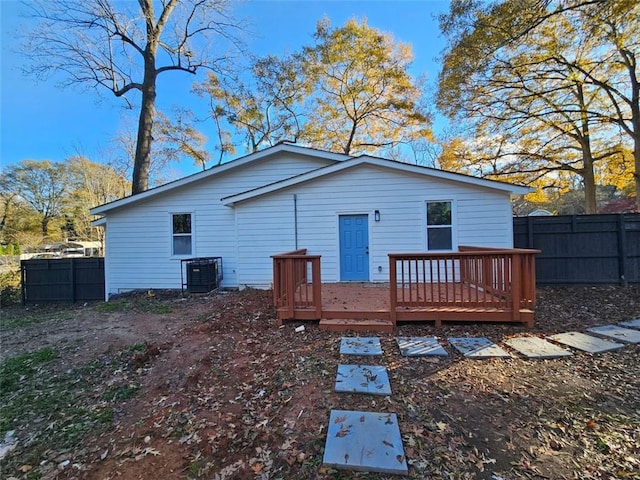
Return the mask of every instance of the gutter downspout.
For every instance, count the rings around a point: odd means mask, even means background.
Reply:
[[[295,250],[298,250],[298,221],[297,200],[297,194],[293,194],[294,216],[294,236]]]

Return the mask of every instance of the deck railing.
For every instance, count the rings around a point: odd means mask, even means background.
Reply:
[[[320,255],[308,255],[306,248],[272,256],[274,277],[273,282],[273,299],[280,320],[300,317],[300,310],[304,310],[309,318],[321,318],[321,294]]]
[[[444,253],[389,254],[390,267],[391,313],[392,320],[396,321],[398,310],[449,309],[462,308],[480,310],[493,309],[509,313],[511,321],[521,321],[521,309],[532,309],[535,302],[535,258],[536,250],[512,249],[501,249],[461,246],[458,252]]]

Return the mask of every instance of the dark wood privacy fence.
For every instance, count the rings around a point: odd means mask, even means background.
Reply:
[[[514,247],[519,248],[533,248],[541,251],[536,258],[536,281],[538,285],[551,284],[591,284],[608,283],[615,284],[640,283],[640,214],[610,214],[604,215],[551,216],[543,217],[522,217],[514,218]]]
[[[30,303],[66,301],[70,302],[96,300],[104,300],[105,293],[104,258],[100,257],[83,258],[43,259],[21,261],[22,304]]]

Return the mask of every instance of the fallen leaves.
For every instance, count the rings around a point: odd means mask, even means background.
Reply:
[[[327,480],[340,474],[321,463],[330,409],[397,412],[405,453],[392,461],[409,463],[409,478],[536,478],[632,479],[640,477],[640,417],[640,346],[628,346],[618,352],[596,356],[576,355],[570,360],[532,362],[515,357],[507,361],[470,361],[456,355],[433,362],[428,359],[401,357],[391,336],[381,335],[384,355],[378,361],[389,369],[393,395],[385,398],[333,393],[340,335],[323,333],[314,324],[306,324],[305,335],[293,335],[293,324],[278,328],[268,308],[269,292],[244,291],[205,298],[186,298],[180,305],[180,315],[202,316],[194,326],[176,332],[171,344],[161,344],[160,353],[131,364],[132,352],[128,353],[118,374],[108,377],[112,387],[141,385],[135,396],[120,410],[110,417],[107,432],[90,432],[87,451],[77,449],[62,456],[51,454],[50,464],[61,479],[79,475],[75,461],[88,476],[177,480],[184,477],[214,479],[311,478]],[[548,318],[539,317],[536,329],[576,323],[570,290],[558,298],[544,292],[541,310]],[[445,336],[480,335],[496,340],[522,331],[522,326],[484,324],[447,325]],[[401,335],[444,335],[428,323],[399,326]],[[11,466],[16,477],[41,472],[45,468],[25,457]],[[342,424],[338,434],[348,438],[347,417],[335,419]],[[57,470],[57,464],[71,457],[74,463],[64,470]],[[99,399],[105,385],[90,393]],[[34,466],[28,473],[18,470],[22,465]],[[58,418],[50,429],[65,425]],[[160,301],[161,292],[155,291],[154,302]],[[42,429],[55,420],[42,420]],[[589,296],[577,296],[581,303]],[[146,338],[139,338],[141,350]]]

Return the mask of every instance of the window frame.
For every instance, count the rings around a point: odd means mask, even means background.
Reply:
[[[193,211],[175,211],[169,213],[169,221],[170,243],[169,245],[171,258],[181,258],[179,259],[195,257],[195,220],[194,222],[195,216]],[[174,215],[190,215],[191,230],[189,234],[183,233],[174,233],[173,229]],[[190,253],[180,254],[175,253],[175,237],[190,237]]]
[[[457,235],[457,208],[455,199],[451,198],[426,198],[424,201],[423,211],[424,213],[423,217],[424,227],[423,231],[425,235],[424,238],[425,252],[454,252],[458,250]],[[451,207],[451,223],[448,225],[429,225],[428,220],[429,203],[443,203],[445,202],[450,203]],[[445,228],[449,228],[451,232],[451,249],[429,249],[429,229],[443,229]]]

